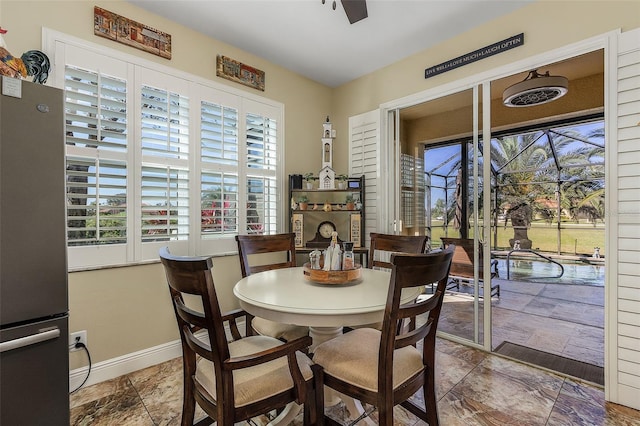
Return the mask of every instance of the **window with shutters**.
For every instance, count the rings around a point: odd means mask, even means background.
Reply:
[[[238,109],[206,101],[201,101],[201,132],[200,136],[201,152],[201,220],[200,231],[202,238],[215,238],[226,235],[235,235],[239,233],[239,211],[238,207],[239,187],[238,118]]]
[[[277,197],[276,172],[276,140],[277,128],[274,120],[255,114],[246,114],[246,148],[247,152],[246,201],[247,216],[246,221],[246,233],[253,234],[270,234],[276,232],[276,210]]]
[[[365,203],[367,211],[363,232],[366,240],[364,244],[368,246],[368,239],[371,232],[377,232],[381,228],[379,211],[382,207],[378,202],[382,186],[378,178],[380,164],[380,158],[378,145],[379,141],[379,111],[375,110],[349,118],[349,176],[365,176]]]
[[[189,102],[186,96],[166,90],[143,85],[141,92],[140,117],[140,147],[142,155],[141,179],[141,242],[187,240],[189,236],[189,215],[190,211],[189,186]]]
[[[156,260],[159,247],[167,245],[178,253],[198,255],[228,253],[235,250],[235,234],[275,233],[284,226],[281,202],[282,170],[277,159],[282,158],[282,130],[277,126],[283,115],[282,104],[238,91],[98,46],[65,44],[65,35],[54,33],[57,63],[65,64],[64,72],[52,73],[52,80],[65,89],[66,129],[67,211],[69,266],[72,270]]]
[[[72,246],[125,243],[127,236],[127,165],[125,159],[127,148],[127,84],[124,80],[94,71],[68,65],[65,74],[65,95],[67,162],[67,180],[68,244]]]

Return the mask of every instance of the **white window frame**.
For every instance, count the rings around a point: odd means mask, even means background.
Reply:
[[[276,233],[285,229],[285,214],[286,182],[284,174],[284,105],[276,101],[224,85],[135,56],[98,45],[44,27],[42,35],[42,43],[45,52],[51,59],[53,65],[48,84],[64,89],[65,57],[70,52],[84,52],[99,61],[103,58],[127,63],[127,80],[129,84],[127,97],[128,149],[125,156],[129,165],[127,169],[127,206],[134,206],[127,211],[127,243],[68,247],[69,270],[83,270],[145,263],[158,261],[158,251],[161,246],[169,246],[174,253],[185,255],[227,255],[236,253],[235,235],[226,234],[218,238],[201,239],[200,164],[200,101],[214,101],[226,106],[238,107],[238,136],[240,163],[238,169],[240,190],[238,201],[240,207],[246,198],[246,180],[247,170],[242,152],[246,153],[246,140],[245,123],[247,113],[260,114],[277,122],[276,170],[272,174],[276,181]],[[171,81],[182,86],[190,104],[189,121],[189,236],[186,240],[149,242],[141,243],[141,156],[139,143],[140,135],[140,98],[141,86],[154,81],[159,84]],[[246,209],[239,208],[240,213],[239,233],[245,234]]]

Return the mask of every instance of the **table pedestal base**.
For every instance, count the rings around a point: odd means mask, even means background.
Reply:
[[[313,353],[316,347],[321,344],[338,336],[342,334],[342,326],[338,327],[309,327],[309,334],[312,339],[312,344],[309,350]]]

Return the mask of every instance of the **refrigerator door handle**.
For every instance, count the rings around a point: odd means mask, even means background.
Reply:
[[[40,329],[38,333],[0,343],[0,353],[20,348],[60,337],[60,331],[58,327]]]

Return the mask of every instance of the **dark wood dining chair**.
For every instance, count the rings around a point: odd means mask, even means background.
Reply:
[[[296,266],[295,233],[284,233],[286,234],[262,235],[239,235],[235,237],[237,244],[242,277],[248,276],[254,273],[269,270],[292,267]],[[251,327],[259,334],[273,337],[285,341],[289,341],[309,334],[308,327],[280,323],[256,316],[251,322]]]
[[[308,336],[286,343],[267,336],[241,336],[236,322],[247,313],[241,310],[222,314],[212,276],[212,259],[208,257],[180,257],[171,255],[167,248],[161,248],[159,256],[164,267],[182,343],[184,384],[182,426],[193,425],[196,401],[208,416],[197,424],[210,424],[216,421],[219,426],[228,426],[274,410],[278,410],[293,402],[304,405],[304,422],[311,424],[322,423],[321,413],[316,410],[323,405],[322,371],[302,351],[307,350],[312,341]],[[185,302],[184,294],[198,297],[202,308],[195,308]],[[225,323],[229,328],[230,337],[225,331]]]
[[[474,259],[475,245],[473,239],[453,238],[448,238],[442,237],[441,239],[445,248],[454,244],[456,248],[454,254],[450,274],[450,281],[447,288],[451,289],[455,288],[459,290],[461,284],[474,284]],[[480,283],[483,282],[484,269],[482,244],[478,244],[479,262],[479,271]],[[491,263],[491,279],[498,276],[498,261],[492,258]],[[495,296],[500,297],[500,285],[493,285],[491,288],[491,296]]]
[[[402,235],[375,233],[370,233],[370,245],[367,268],[383,268],[390,269],[391,265],[388,259],[392,253],[413,253],[417,254],[424,253],[428,240],[428,236],[422,236]]]
[[[431,426],[439,425],[435,389],[435,350],[437,326],[446,288],[454,247],[450,246],[444,251],[426,254],[393,254],[390,261],[392,267],[389,289],[382,330],[367,328],[356,329],[319,345],[314,351],[314,362],[323,366],[324,386],[373,406],[378,410],[378,425],[389,426],[393,425],[393,407],[399,404]],[[402,289],[430,284],[437,281],[435,293],[428,298],[409,304],[400,305]],[[426,321],[418,325],[415,330],[400,335],[396,333],[398,323],[404,319],[418,315],[426,315]],[[409,398],[421,389],[423,394],[425,410],[413,402]],[[340,424],[326,415],[325,424],[335,425]]]
[[[390,256],[394,253],[408,253],[417,254],[424,253],[428,240],[428,236],[403,235],[376,233],[372,232],[370,235],[370,246],[367,265],[368,268],[377,269],[391,269]],[[411,329],[415,328],[415,318],[410,318],[405,325]],[[365,326],[380,329],[383,323],[377,323],[375,324],[369,324]],[[400,327],[404,326],[401,323]]]

